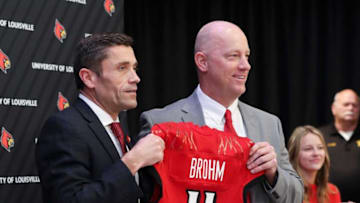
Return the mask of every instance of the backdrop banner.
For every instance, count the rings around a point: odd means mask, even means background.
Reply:
[[[42,203],[40,180],[37,172],[34,155],[38,135],[44,122],[51,114],[69,107],[78,94],[73,75],[73,64],[74,48],[80,39],[97,32],[123,32],[124,24],[124,0],[1,0],[0,5],[0,135],[1,140],[0,153],[0,202],[12,203],[31,202]]]

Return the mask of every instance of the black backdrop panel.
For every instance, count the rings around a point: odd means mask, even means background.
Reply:
[[[261,1],[255,0],[236,0],[214,1],[205,0],[187,1],[160,1],[134,0],[125,2],[125,31],[134,37],[139,65],[139,74],[142,80],[139,85],[138,96],[138,109],[129,112],[129,120],[136,121],[140,112],[151,108],[163,106],[183,97],[189,96],[196,86],[197,79],[193,57],[193,48],[196,35],[201,26],[213,20],[227,20],[239,25],[247,35],[251,52],[250,59],[251,69],[247,83],[247,89],[240,99],[254,106],[279,116],[284,128],[285,138],[289,137],[291,132],[296,126],[308,124],[319,126],[331,121],[331,114],[330,107],[334,94],[342,88],[352,88],[360,94],[360,62],[359,58],[360,36],[360,3],[355,1],[336,1],[332,0],[314,1],[294,0],[290,1],[280,0]],[[135,133],[138,129],[138,123],[129,121],[130,127]]]
[[[0,202],[14,203],[29,202],[41,203],[41,189],[35,163],[34,154],[37,137],[46,118],[53,113],[68,107],[77,96],[77,92],[73,76],[73,50],[77,42],[91,33],[102,32],[122,32],[124,27],[124,0],[1,0],[0,5],[0,135],[1,140],[0,153]]]

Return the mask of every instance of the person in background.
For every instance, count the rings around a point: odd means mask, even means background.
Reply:
[[[191,96],[180,100],[161,109],[154,109],[141,113],[140,120],[141,129],[138,137],[142,137],[149,133],[154,124],[166,122],[191,122],[199,126],[205,125],[223,131],[227,119],[239,137],[247,137],[255,142],[250,151],[250,156],[247,163],[247,167],[253,174],[263,171],[266,178],[258,184],[250,188],[250,194],[251,202],[302,202],[303,188],[301,179],[294,170],[289,161],[280,120],[275,116],[239,101],[239,97],[245,92],[245,84],[251,67],[249,63],[250,50],[247,39],[243,31],[235,24],[224,21],[213,21],[203,26],[198,33],[195,42],[194,58],[197,69],[199,84]]]
[[[162,160],[163,156],[164,144],[163,140],[152,134],[147,135],[135,144],[136,139],[131,139],[127,131],[126,120],[122,120],[125,110],[136,108],[137,104],[137,84],[141,81],[136,72],[137,63],[132,46],[132,38],[124,34],[116,33],[107,33],[103,34],[96,34],[81,40],[77,47],[77,53],[74,66],[75,81],[80,92],[79,97],[74,105],[50,117],[43,126],[36,149],[36,160],[43,190],[43,202],[55,203],[138,203],[140,197],[143,201],[145,195],[139,185],[143,186],[147,184],[139,170]]]
[[[341,202],[340,192],[336,186],[328,182],[330,162],[328,151],[323,137],[320,131],[314,127],[309,125],[297,127],[293,132],[288,142],[288,146],[290,161],[294,168],[302,178],[304,182],[304,189],[305,193],[303,203],[337,203]]]
[[[335,94],[331,109],[334,121],[326,125],[318,128],[323,133],[328,149],[331,161],[330,174],[329,180],[338,186],[342,196],[342,199],[346,201],[351,201],[360,202],[360,195],[358,187],[356,187],[360,181],[360,138],[359,115],[359,96],[353,89],[344,89]]]

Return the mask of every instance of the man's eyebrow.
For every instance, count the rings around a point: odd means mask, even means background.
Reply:
[[[131,63],[128,61],[122,61],[124,62],[120,62],[115,65],[127,65]]]
[[[116,64],[116,66],[129,65],[130,65],[132,64],[128,61],[122,61],[124,62],[120,62]],[[136,61],[134,64],[135,68],[136,67],[138,66],[138,62]]]

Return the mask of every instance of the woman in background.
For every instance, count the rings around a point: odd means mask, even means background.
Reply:
[[[304,203],[337,203],[341,202],[340,194],[338,188],[334,185],[328,182],[330,162],[327,147],[321,132],[312,126],[307,125],[305,126],[300,126],[295,129],[290,138],[288,144],[289,155],[291,164],[304,181]]]

